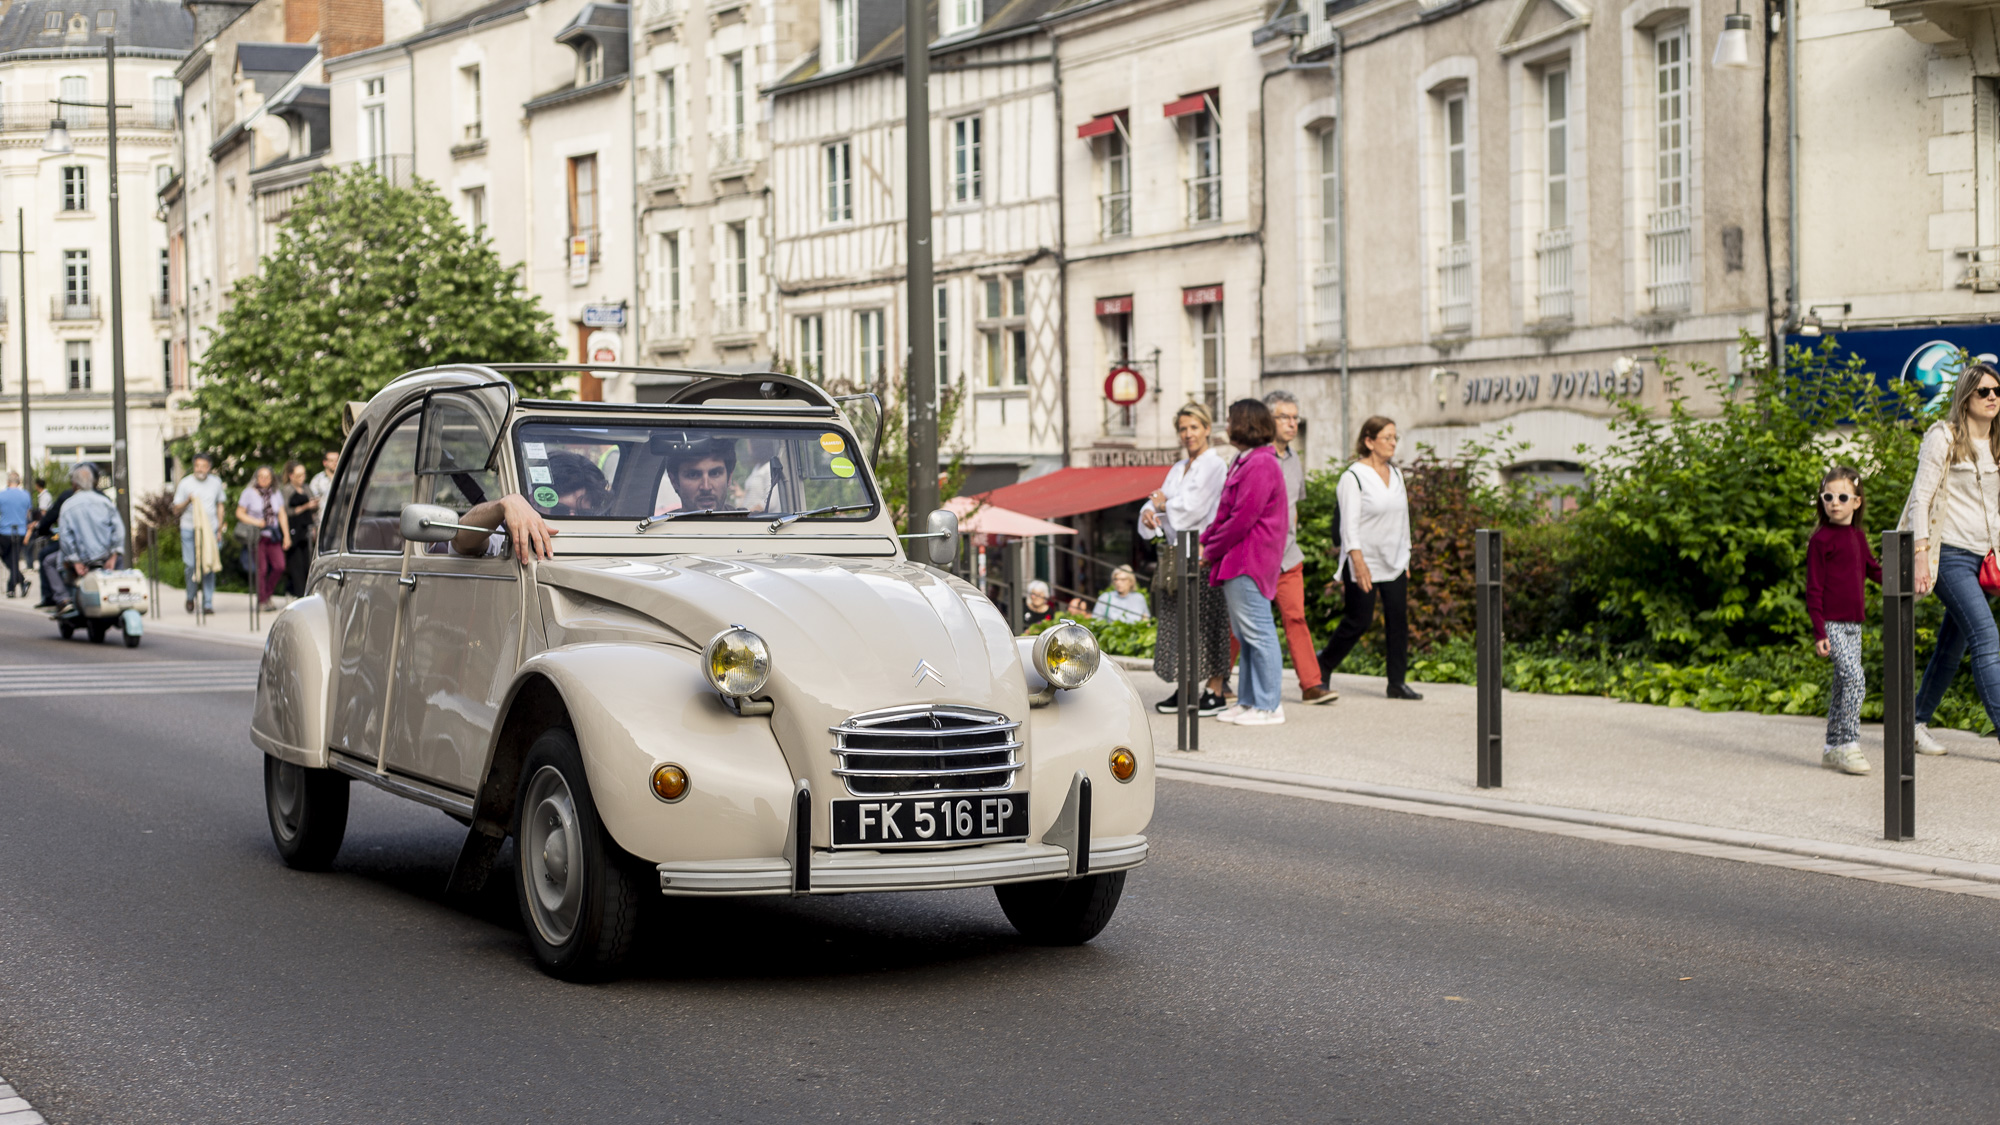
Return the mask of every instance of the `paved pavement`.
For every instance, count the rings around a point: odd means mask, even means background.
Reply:
[[[505,874],[481,900],[448,901],[441,891],[464,829],[442,815],[357,786],[346,848],[330,874],[292,873],[272,854],[242,689],[127,695],[115,687],[150,663],[212,662],[223,680],[243,650],[175,635],[135,650],[60,641],[30,620],[0,614],[0,664],[69,667],[108,686],[98,698],[7,699],[0,732],[0,1054],[0,1074],[49,1121],[61,1123],[672,1121],[1329,1121],[1986,1120],[2000,1100],[2000,979],[1989,970],[1994,901],[1354,805],[1163,781],[1153,861],[1134,874],[1116,918],[1092,946],[1064,951],[1023,946],[984,891],[673,904],[629,980],[598,987],[567,986],[539,974],[526,951]]]
[[[1153,733],[1161,759],[1260,769],[1417,790],[1460,798],[1485,797],[1929,856],[2000,866],[2000,742],[1962,732],[1937,732],[1949,755],[1916,760],[1917,838],[1902,843],[1883,840],[1882,727],[1863,725],[1862,746],[1876,772],[1859,778],[1820,767],[1825,719],[1695,711],[1583,697],[1505,693],[1503,789],[1476,788],[1475,689],[1464,685],[1417,685],[1426,697],[1421,702],[1389,701],[1381,678],[1335,675],[1339,701],[1310,708],[1299,703],[1296,681],[1287,681],[1284,726],[1241,728],[1208,720],[1201,723],[1199,754],[1176,754],[1176,717],[1153,714]],[[1149,701],[1172,690],[1149,671],[1133,671],[1132,678]]]
[[[186,613],[184,590],[162,585],[157,602],[144,620],[147,636],[172,635],[194,637],[260,650],[277,611],[252,614],[252,598],[246,593],[217,592],[213,615],[198,615]],[[14,599],[0,598],[0,611],[44,620],[46,611],[36,608],[34,597]],[[273,601],[277,609],[282,609],[287,600],[281,597]],[[118,644],[119,636],[114,632],[109,643]]]

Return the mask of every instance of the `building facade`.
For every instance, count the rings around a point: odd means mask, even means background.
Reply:
[[[109,0],[79,9],[41,0],[18,0],[0,15],[0,167],[5,205],[0,222],[0,290],[7,304],[0,344],[0,459],[11,469],[52,460],[63,466],[87,459],[109,472],[113,453],[110,188],[105,109],[54,105],[57,100],[102,104],[107,101],[106,36],[115,36],[118,113],[121,279],[130,487],[139,496],[158,490],[167,479],[166,441],[173,436],[168,399],[179,387],[171,372],[166,287],[167,234],[151,196],[171,173],[176,67],[192,42],[192,22],[179,5],[161,0]],[[51,119],[66,122],[73,152],[52,155],[42,147]],[[29,401],[29,426],[24,448],[20,405],[24,379]],[[25,243],[25,292],[13,250]]]
[[[1063,278],[1057,154],[1053,145],[1058,103],[1049,41],[1039,22],[1049,4],[948,0],[931,34],[930,131],[935,289],[931,306],[914,312],[935,318],[939,383],[963,393],[955,428],[939,437],[942,449],[962,451],[971,468],[966,488],[973,492],[1062,467],[1067,443],[1062,337]],[[816,49],[771,89],[772,270],[782,358],[810,377],[876,389],[903,380],[907,317],[902,3],[897,0],[824,0]]]

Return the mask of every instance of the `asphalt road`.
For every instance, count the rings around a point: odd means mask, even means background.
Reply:
[[[469,905],[441,896],[462,830],[442,815],[357,787],[346,849],[332,874],[295,874],[278,863],[267,835],[245,691],[121,692],[164,661],[243,661],[251,651],[155,635],[138,651],[60,642],[34,620],[0,613],[0,666],[74,665],[81,694],[0,698],[0,1070],[54,1123],[815,1121],[1970,1121],[2000,1118],[2000,981],[1991,962],[2000,903],[1965,897],[1344,806],[1175,783],[1162,784],[1153,861],[1134,875],[1116,919],[1092,946],[1052,950],[1022,945],[987,892],[677,904],[630,980],[582,988],[544,978],[527,954],[506,880]]]

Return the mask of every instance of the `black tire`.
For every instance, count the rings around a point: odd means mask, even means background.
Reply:
[[[87,621],[85,627],[89,639],[92,644],[103,644],[109,629],[109,622],[101,619]]]
[[[59,632],[62,639],[67,640],[72,638],[76,630],[73,624],[66,622],[62,622],[58,624]]]
[[[294,869],[320,871],[328,869],[342,846],[349,808],[349,778],[333,770],[308,768],[265,755],[264,770],[267,816],[276,848],[284,862]]]
[[[525,756],[517,794],[515,822],[517,901],[531,948],[544,971],[559,979],[574,981],[600,980],[615,975],[629,955],[639,932],[648,880],[645,866],[614,843],[597,817],[574,736],[566,729],[552,729],[539,735]]]
[[[136,649],[140,645],[143,634],[132,634],[128,633],[124,635],[124,645],[129,649]]]
[[[1054,880],[995,885],[994,890],[1004,914],[1021,935],[1033,943],[1045,945],[1079,945],[1092,940],[1108,924],[1121,898],[1127,872],[1083,876],[1074,880]]]

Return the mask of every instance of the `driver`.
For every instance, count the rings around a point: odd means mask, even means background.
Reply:
[[[668,456],[668,471],[673,489],[681,499],[683,509],[716,510],[722,506],[727,496],[736,465],[735,441],[725,438],[714,437],[700,441]]]
[[[70,599],[68,577],[72,574],[80,578],[94,566],[116,567],[125,535],[125,525],[115,505],[94,487],[96,475],[93,467],[87,463],[77,466],[70,476],[75,490],[63,507],[58,526],[60,547],[57,554],[44,561],[44,579],[57,594],[57,601],[66,605]],[[53,565],[59,557],[61,566]]]

